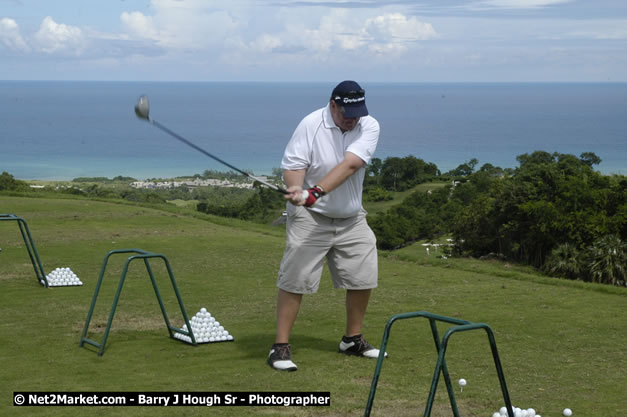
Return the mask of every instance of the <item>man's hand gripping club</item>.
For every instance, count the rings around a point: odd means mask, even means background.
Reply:
[[[289,194],[285,195],[285,198],[289,200],[292,204],[297,205],[302,205],[306,207],[310,207],[320,198],[326,194],[323,188],[319,184],[304,191],[301,187],[296,186],[288,188]]]

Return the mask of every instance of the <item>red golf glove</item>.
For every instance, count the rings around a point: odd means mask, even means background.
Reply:
[[[304,204],[305,207],[309,207],[313,205],[318,199],[326,194],[323,188],[319,185],[315,185],[315,186],[308,189],[303,192],[303,196],[305,201]]]

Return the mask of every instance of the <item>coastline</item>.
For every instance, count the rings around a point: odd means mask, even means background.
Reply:
[[[121,177],[131,178],[136,181],[170,181],[183,180],[196,178],[203,173],[201,172],[190,173],[184,169],[167,170],[161,169],[160,175],[150,175],[144,172],[139,175],[134,175],[128,171],[121,170],[113,174],[110,172],[98,172],[94,175],[93,171],[85,170],[77,172],[75,176],[56,176],[40,175],[36,177],[30,176],[20,176],[5,169],[0,168],[0,171],[6,171],[17,179],[28,182],[71,182],[77,179],[86,177],[93,178],[106,178],[111,180]],[[606,176],[619,175],[627,175],[627,166],[619,167],[604,168],[603,161],[601,164],[594,166],[594,170]],[[273,168],[269,169],[254,171],[245,168],[247,172],[253,172],[253,175],[262,178],[272,175]],[[436,163],[441,172],[444,173],[449,171],[468,161],[469,160],[462,160],[455,164],[449,164],[443,169]],[[504,169],[515,169],[519,166],[511,167],[503,166],[487,161],[479,161],[477,169],[481,167],[485,162]],[[216,170],[217,173],[227,175],[227,171]],[[429,164],[431,161],[425,160]],[[404,157],[408,155],[400,156],[397,157]],[[381,160],[385,160],[384,156]]]
[[[139,94],[150,95],[155,119],[233,165],[256,175],[267,175],[280,165],[282,154],[298,122],[310,112],[323,106],[328,98],[320,83],[306,83],[296,89],[292,83],[66,82],[4,82],[0,105],[6,112],[3,148],[0,154],[0,169],[22,180],[70,181],[76,177],[126,176],[142,180],[159,177],[172,178],[202,173],[205,169],[222,170],[222,166],[191,150],[137,120],[133,108]],[[593,152],[603,161],[594,168],[605,175],[627,174],[627,122],[624,116],[627,83],[369,83],[367,87],[369,111],[380,123],[381,135],[374,157],[380,158],[413,156],[436,165],[441,172],[447,172],[472,159],[479,160],[477,168],[487,163],[505,169],[518,167],[517,156],[540,150],[578,156],[584,152]],[[279,112],[271,103],[283,103]],[[99,98],[94,109],[94,96]]]

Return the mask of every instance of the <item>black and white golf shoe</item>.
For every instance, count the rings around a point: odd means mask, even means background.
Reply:
[[[345,336],[344,335],[339,345],[339,352],[348,355],[358,356],[376,359],[379,358],[380,350],[375,348],[368,343],[365,339],[362,334],[357,335],[349,337]],[[386,351],[384,358],[388,356]]]
[[[269,366],[276,370],[292,372],[297,370],[297,366],[291,359],[291,349],[289,344],[274,344],[271,349],[268,357],[267,362]]]

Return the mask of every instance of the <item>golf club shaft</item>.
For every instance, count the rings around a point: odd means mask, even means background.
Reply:
[[[241,170],[221,159],[201,148],[183,137],[179,135],[160,123],[153,119],[149,118],[148,121],[152,124],[169,134],[180,141],[209,157],[241,174],[258,182],[270,188],[283,194],[289,194],[286,190],[281,187],[274,185],[255,177],[246,172]]]

